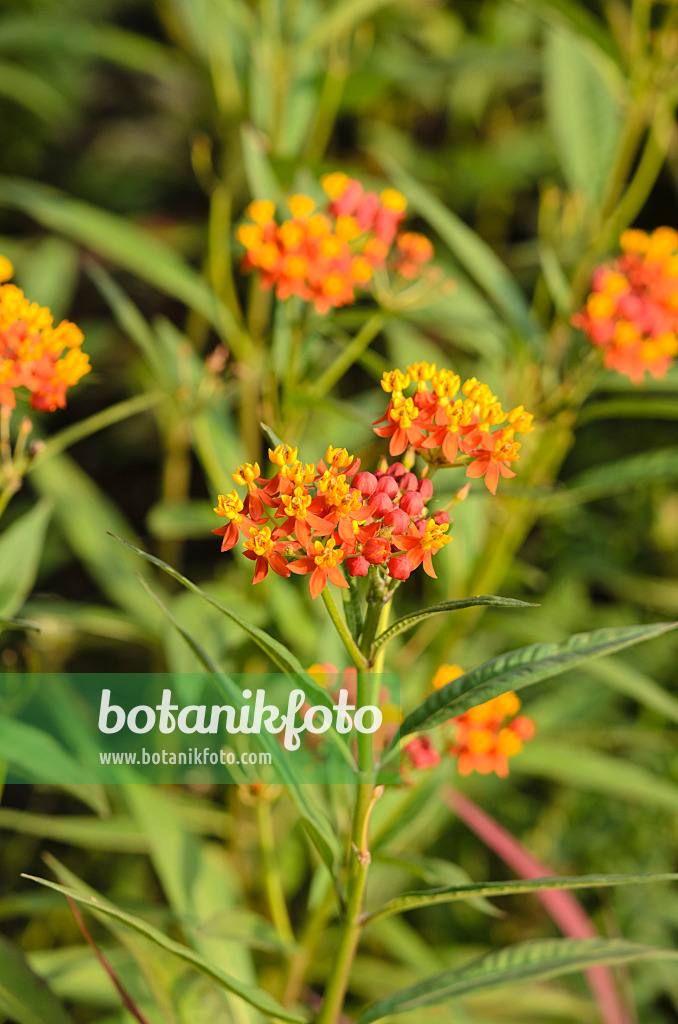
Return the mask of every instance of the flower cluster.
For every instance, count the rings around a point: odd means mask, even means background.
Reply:
[[[228,521],[211,532],[222,536],[222,552],[234,547],[242,536],[245,557],[255,561],[254,584],[265,578],[270,567],[283,578],[295,574],[308,575],[311,597],[318,597],[328,581],[341,588],[349,585],[340,567],[344,566],[350,576],[366,576],[371,566],[379,566],[385,579],[404,580],[421,564],[428,575],[435,576],[431,557],[448,543],[449,515],[443,511],[429,515],[425,507],[433,494],[432,481],[418,478],[399,462],[375,473],[360,471],[360,461],[344,449],[329,447],[323,460],[317,464],[305,464],[297,460],[297,449],[281,444],[268,453],[277,470],[270,479],[263,478],[258,463],[242,465],[233,476],[235,483],[248,489],[243,499],[236,490],[219,497],[215,512]]]
[[[636,384],[642,383],[646,371],[656,378],[663,375],[678,352],[678,232],[670,227],[659,227],[651,235],[636,229],[626,231],[621,238],[622,254],[612,264],[599,267],[594,273],[592,290],[582,311],[572,317],[572,324],[585,332],[592,343],[603,351],[605,366],[627,376]]]
[[[246,250],[242,266],[243,271],[257,270],[264,290],[275,288],[279,300],[294,295],[313,305],[319,314],[355,302],[355,288],[368,289],[376,271],[390,270],[408,281],[418,277],[433,255],[433,246],[424,236],[410,232],[399,233],[407,205],[403,195],[391,188],[378,193],[364,191],[360,182],[336,171],[321,180],[329,201],[323,210],[317,210],[314,199],[299,193],[286,200],[291,217],[279,223],[275,218],[275,204],[269,200],[256,200],[245,211],[249,220],[238,228],[237,238]]]
[[[462,715],[449,720],[446,727],[453,729],[451,742],[447,742],[447,754],[457,758],[459,775],[466,776],[475,771],[481,774],[495,773],[503,778],[509,774],[508,758],[520,752],[524,743],[532,738],[535,732],[534,722],[529,717],[517,714],[521,707],[521,701],[514,692],[510,691],[470,709]],[[418,736],[405,745],[404,750],[413,767],[418,769],[434,767],[440,762],[441,756],[428,737]],[[433,678],[434,688],[440,688],[464,673],[457,665],[442,665]]]
[[[484,477],[487,488],[495,495],[499,478],[515,476],[508,464],[518,459],[521,445],[514,440],[516,433],[527,433],[533,430],[532,417],[521,405],[506,413],[488,386],[472,377],[462,384],[458,375],[446,369],[437,370],[435,364],[418,362],[408,366],[405,373],[397,369],[384,373],[381,387],[391,396],[385,414],[375,422],[375,434],[390,438],[389,451],[394,457],[411,445],[428,461],[440,465],[466,465],[467,477]],[[409,397],[404,394],[411,385],[415,385],[415,393]],[[462,397],[456,397],[461,387]]]
[[[49,309],[29,302],[19,288],[9,283],[0,283],[0,406],[12,409],[16,404],[15,390],[21,387],[27,388],[31,395],[31,405],[38,410],[51,411],[65,406],[67,389],[77,383],[90,369],[89,359],[81,349],[83,335],[72,322],[63,321],[55,327]],[[6,282],[12,275],[12,266],[4,257],[0,257],[0,282]]]

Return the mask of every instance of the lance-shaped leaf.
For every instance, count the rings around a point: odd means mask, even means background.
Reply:
[[[649,875],[586,875],[570,877],[550,877],[528,880],[464,884],[448,887],[410,892],[394,898],[379,909],[365,918],[366,923],[394,913],[401,913],[422,907],[482,897],[492,897],[527,894],[545,890],[567,890],[604,887],[610,887],[653,882],[670,881],[678,879],[678,874],[672,873]]]
[[[42,979],[31,970],[22,952],[0,936],[0,1017],[9,1019],[17,1024],[70,1024],[70,1018],[66,1013],[61,1004]]]
[[[284,757],[280,757],[280,748],[269,733],[263,731],[257,735],[259,743],[270,754],[280,780],[284,784],[300,815],[302,824],[310,840],[334,877],[338,853],[336,839],[328,822],[306,793],[306,787],[300,785],[300,781]],[[219,668],[205,649],[180,624],[148,584],[142,579],[144,587],[164,613],[175,630],[180,634],[208,671],[213,675],[215,686],[226,695],[232,705],[238,707],[242,706],[242,692],[231,678]]]
[[[167,563],[130,543],[117,535],[109,534],[124,544],[147,561],[157,566],[187,589],[197,594],[242,628],[281,671],[292,676],[302,688],[313,693],[322,704],[332,709],[334,705],[327,693],[313,680],[290,650],[263,630],[253,625],[180,573]]]
[[[523,294],[506,267],[488,245],[454,213],[450,210],[434,195],[418,182],[393,159],[374,147],[371,154],[386,171],[393,183],[406,197],[414,209],[427,221],[446,243],[462,268],[485,292],[492,302],[518,333],[535,347],[539,344],[539,330]]]
[[[372,656],[381,647],[399,634],[411,628],[423,620],[431,616],[452,611],[457,611],[476,606],[488,606],[505,608],[532,607],[539,607],[538,605],[532,604],[515,599],[484,595],[456,600],[447,600],[409,614],[399,619],[375,639],[372,648]]]
[[[0,615],[5,619],[11,619],[24,603],[34,584],[44,543],[47,528],[51,514],[51,504],[47,501],[41,501],[5,530],[0,541]]]
[[[648,625],[601,629],[588,633],[576,634],[565,642],[536,644],[501,655],[465,674],[433,693],[404,719],[401,736],[417,731],[429,729],[451,717],[461,715],[469,709],[511,690],[516,691],[566,671],[591,658],[611,653],[658,636],[677,627],[678,623],[657,623]]]
[[[170,938],[153,926],[141,919],[125,912],[113,905],[85,895],[78,891],[47,880],[24,874],[23,877],[61,893],[95,913],[112,919],[126,926],[191,966],[230,992],[235,994],[268,1016],[297,1024],[304,1024],[305,1018],[286,1010],[266,991],[244,983],[233,977],[188,947]]]
[[[525,982],[540,981],[585,969],[597,964],[618,965],[636,960],[659,959],[678,959],[678,951],[660,949],[622,940],[596,938],[583,940],[555,939],[524,942],[481,957],[461,967],[448,970],[398,992],[371,1005],[359,1019],[358,1024],[371,1024],[385,1017],[438,1004],[457,997]]]

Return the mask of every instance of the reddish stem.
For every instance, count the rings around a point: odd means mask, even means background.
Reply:
[[[113,983],[124,1005],[140,1024],[150,1024],[148,1019],[137,1006],[118,978],[114,970],[96,944],[89,933],[75,901],[67,896],[69,905],[75,920],[85,940],[92,950]]]

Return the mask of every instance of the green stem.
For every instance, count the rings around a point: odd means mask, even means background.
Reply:
[[[260,843],[263,860],[264,879],[268,903],[272,919],[281,941],[287,945],[293,945],[295,940],[288,912],[276,851],[271,806],[268,800],[262,798],[258,801],[257,810]]]
[[[367,665],[367,660],[357,645],[344,621],[341,617],[335,603],[328,584],[322,591],[322,597],[331,620],[350,657],[359,670],[364,669]]]
[[[358,763],[361,780],[358,786],[350,839],[349,864],[349,874],[346,912],[341,926],[335,959],[330,972],[317,1024],[336,1024],[340,1017],[363,924],[363,905],[370,860],[368,837],[370,816],[377,794],[371,781],[364,781],[374,774],[372,735],[360,733],[358,739]],[[370,670],[358,672],[358,684],[357,705],[362,706],[371,700],[372,674]]]
[[[0,492],[0,517],[1,517],[14,494],[16,494],[19,488],[15,483],[6,485]]]
[[[374,314],[365,324],[334,362],[324,371],[310,390],[313,397],[323,397],[344,375],[353,364],[357,361],[380,331],[386,321],[386,317],[381,314]]]
[[[336,1024],[340,1017],[362,928],[362,909],[369,865],[369,854],[364,844],[373,800],[373,786],[368,783],[359,784],[351,834],[351,865],[346,912],[340,931],[334,962],[331,969],[324,995],[322,1008],[317,1019],[317,1024]]]
[[[155,391],[147,394],[138,395],[115,404],[81,421],[66,428],[45,442],[44,447],[32,462],[36,465],[50,457],[61,453],[76,443],[107,427],[153,407],[167,397],[166,392]]]

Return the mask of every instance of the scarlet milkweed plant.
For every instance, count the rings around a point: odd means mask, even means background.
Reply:
[[[311,599],[322,596],[331,621],[354,667],[357,702],[370,705],[379,700],[379,677],[390,641],[422,620],[473,606],[528,607],[524,602],[484,595],[445,601],[406,613],[391,623],[391,609],[400,599],[400,590],[419,569],[432,577],[443,548],[455,557],[450,511],[465,498],[471,481],[480,477],[493,496],[501,479],[511,477],[520,452],[514,435],[532,431],[532,416],[521,405],[507,413],[487,386],[473,378],[463,383],[452,371],[416,363],[386,374],[381,385],[389,396],[385,413],[376,421],[375,432],[388,441],[392,462],[385,455],[369,470],[343,447],[329,446],[317,462],[301,461],[298,448],[282,443],[268,450],[272,470],[265,475],[258,463],[244,463],[232,471],[234,489],[219,495],[214,511],[225,522],[213,530],[226,554],[239,550],[253,565],[253,585],[261,583],[271,570],[291,587],[299,576],[306,578]],[[316,1018],[317,1024],[338,1024],[351,986],[352,965],[364,930],[377,918],[418,906],[502,892],[584,887],[587,880],[573,878],[480,884],[407,894],[377,908],[369,905],[367,883],[371,868],[370,821],[384,787],[377,782],[379,768],[402,754],[403,781],[449,757],[462,776],[471,773],[507,775],[509,761],[533,735],[534,723],[520,711],[518,691],[575,667],[589,658],[612,653],[676,627],[674,622],[581,633],[560,644],[537,644],[501,655],[471,670],[442,665],[427,698],[404,713],[391,743],[376,750],[371,734],[361,734],[357,741],[356,786],[348,835],[344,836],[299,794],[300,780],[280,779],[292,794],[308,835],[333,878],[338,896],[339,937]],[[577,939],[551,942],[529,951],[520,945],[503,954],[505,966],[480,962],[478,969],[511,973],[516,962],[530,962],[530,977],[545,977],[586,966],[646,955],[618,940]],[[368,1024],[408,1007],[444,1001],[448,975],[401,991],[368,1007],[358,1021]],[[298,678],[312,678],[318,667],[305,671],[293,652],[210,597],[206,598],[246,630],[277,665]],[[467,479],[444,507],[437,507],[434,474],[441,470],[464,471]],[[286,994],[286,1008],[273,1015],[293,1020],[303,983],[304,963],[294,961]],[[288,933],[291,926],[280,890],[270,910]],[[156,557],[138,552],[195,592],[200,589]],[[595,884],[619,884],[630,879],[596,877]],[[343,612],[332,595],[333,589],[343,596]],[[252,799],[268,799],[253,786]]]

